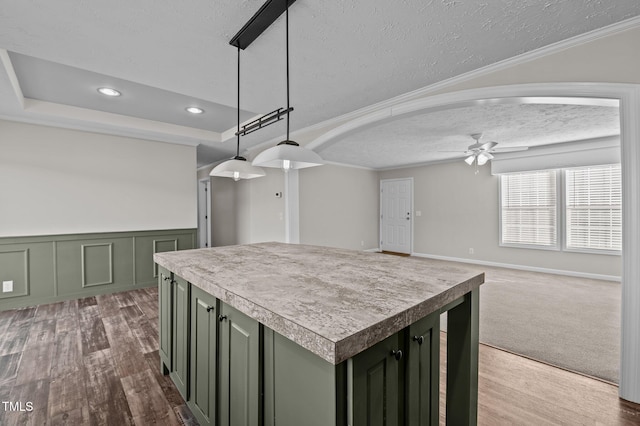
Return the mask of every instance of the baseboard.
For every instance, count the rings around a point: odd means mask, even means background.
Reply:
[[[555,269],[529,266],[488,261],[473,259],[460,258],[445,256],[420,253],[411,253],[412,256],[432,259],[449,261],[473,264],[489,266],[506,268],[526,271],[546,273],[567,276],[610,281],[621,282],[621,277],[616,276],[581,272],[577,271],[559,270]]]
[[[382,250],[378,248],[371,248],[373,249],[368,249],[364,250],[364,252],[368,252],[377,253],[381,252]]]

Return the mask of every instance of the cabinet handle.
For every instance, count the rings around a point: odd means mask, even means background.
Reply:
[[[209,312],[215,309],[214,308],[213,306],[209,306],[206,308],[207,312]]]
[[[219,315],[219,321],[221,322],[227,319],[227,316],[225,315]]]
[[[166,281],[171,280],[171,277],[169,276],[163,276],[163,280]]]
[[[422,345],[424,341],[424,337],[422,336],[414,336],[412,340],[415,341],[420,345]]]
[[[390,353],[395,357],[395,359],[399,361],[402,359],[403,355],[402,351],[400,350],[394,350]]]

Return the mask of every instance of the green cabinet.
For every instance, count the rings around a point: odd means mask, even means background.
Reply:
[[[260,423],[260,414],[261,392],[260,386],[262,373],[260,366],[260,324],[239,311],[221,302],[219,317],[219,387],[220,391],[219,426],[254,426]]]
[[[352,425],[357,426],[398,426],[401,420],[400,393],[402,389],[401,363],[403,355],[401,333],[396,333],[352,358],[353,401],[353,412]]]
[[[405,381],[406,385],[406,424],[413,426],[439,425],[439,353],[440,347],[439,324],[440,314],[436,313],[424,318],[409,326],[407,338],[407,352]]]
[[[173,279],[173,288],[172,297],[173,301],[172,310],[172,350],[170,376],[174,382],[178,390],[184,399],[188,400],[189,347],[189,301],[189,283],[180,277],[174,274]]]
[[[190,396],[188,402],[189,407],[201,425],[216,425],[216,405],[217,370],[218,302],[216,298],[193,285],[191,291],[191,346],[190,379]]]
[[[383,426],[407,425],[412,426],[439,425],[439,311],[420,320],[352,358],[352,402],[353,406],[352,425]]]
[[[439,312],[435,312],[338,365],[332,364],[277,333],[164,268],[159,267],[160,355],[163,372],[168,373],[200,424],[223,426],[291,426],[297,425],[410,426],[438,425],[439,418]],[[451,309],[458,310],[478,303],[463,303]]]
[[[159,354],[161,362],[161,370],[165,375],[169,373],[172,366],[171,362],[172,344],[171,340],[172,334],[172,284],[173,278],[171,272],[160,266],[158,268],[158,284],[159,306]]]

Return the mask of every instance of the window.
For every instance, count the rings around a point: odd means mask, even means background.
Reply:
[[[567,250],[576,251],[620,252],[622,239],[621,202],[621,169],[619,164],[564,169],[562,175],[556,170],[551,170],[504,174],[500,178],[501,192],[500,219],[501,245],[555,249],[562,247]],[[564,184],[557,185],[561,176]],[[559,214],[564,220],[558,221]]]
[[[534,246],[546,248],[557,248],[558,244],[557,233],[557,197],[556,170],[548,170],[501,175],[501,245],[517,245]]]
[[[621,250],[622,227],[621,222],[621,170],[619,165],[596,166],[565,170],[566,206],[566,249]]]

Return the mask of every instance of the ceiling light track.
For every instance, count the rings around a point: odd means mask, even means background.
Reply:
[[[293,106],[286,109],[280,108],[264,115],[255,120],[240,127],[240,130],[235,133],[235,135],[244,136],[268,126],[277,122],[283,119],[290,112],[294,110]]]
[[[296,1],[294,0],[267,0],[253,16],[238,32],[229,42],[232,45],[244,50],[268,28],[279,17]]]

